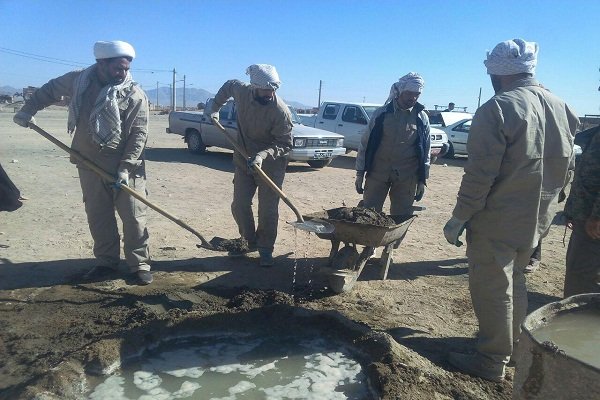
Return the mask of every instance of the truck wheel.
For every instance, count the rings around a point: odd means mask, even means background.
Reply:
[[[203,141],[200,134],[197,130],[193,130],[187,135],[186,139],[189,151],[194,154],[200,154],[206,152],[206,146]]]
[[[443,157],[446,158],[453,159],[455,155],[453,146],[452,142],[449,141],[448,144],[449,144],[449,148],[447,152]]]
[[[330,159],[326,160],[311,160],[306,162],[313,168],[323,168],[331,164],[332,160],[333,159]]]

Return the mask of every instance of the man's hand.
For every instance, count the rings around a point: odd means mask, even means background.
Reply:
[[[210,119],[213,120],[217,121],[218,122],[220,118],[219,113],[217,110],[216,112],[214,112],[210,113]]]
[[[595,240],[596,240],[600,239],[600,218],[594,217],[588,217],[585,222],[585,230],[588,236]]]
[[[33,116],[29,114],[22,111],[19,111],[14,115],[13,120],[14,122],[19,125],[27,128],[29,123],[34,123],[35,125],[35,120]]]
[[[115,185],[118,189],[122,185],[128,186],[129,176],[129,172],[125,169],[119,169],[117,173]]]
[[[356,191],[359,195],[364,193],[363,184],[364,179],[365,171],[357,170],[356,172],[355,187]]]
[[[259,155],[258,154],[253,157],[250,157],[248,161],[248,164],[249,168],[261,168],[262,166],[263,158]]]
[[[449,243],[459,247],[463,244],[459,239],[461,235],[465,228],[466,221],[461,220],[453,216],[446,224],[443,229],[444,236]]]
[[[416,193],[414,198],[417,202],[421,200],[422,199],[425,192],[425,183],[423,182],[419,182],[417,186],[417,188]]]

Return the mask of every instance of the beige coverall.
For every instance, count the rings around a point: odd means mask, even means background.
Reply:
[[[229,80],[221,87],[214,99],[212,112],[217,112],[230,97],[234,98],[236,106],[238,130],[237,142],[246,152],[249,157],[259,154],[263,158],[262,169],[278,187],[282,187],[288,161],[286,156],[292,147],[292,122],[288,108],[280,98],[275,95],[275,101],[267,105],[262,105],[255,100],[251,85],[235,80]],[[277,234],[279,196],[249,169],[247,161],[239,152],[234,151],[235,172],[234,177],[234,192],[231,210],[238,227],[240,235],[251,244],[256,244],[259,250],[272,252]],[[258,226],[256,229],[252,207],[252,200],[256,192],[258,187]]]
[[[469,285],[474,310],[479,322],[478,352],[495,362],[506,363],[511,355],[527,310],[527,291],[523,272],[538,241],[547,234],[552,218],[548,207],[557,202],[558,194],[568,182],[574,165],[573,138],[579,122],[575,113],[560,99],[540,86],[534,78],[517,80],[510,88],[498,93],[478,109],[473,119],[467,147],[469,156],[453,214],[456,218],[467,221],[467,253],[469,265]]]
[[[120,241],[115,214],[116,209],[123,223],[123,245],[126,262],[131,273],[140,270],[150,270],[150,260],[148,240],[148,232],[146,228],[146,205],[106,183],[95,173],[79,163],[72,157],[70,161],[77,165],[89,227],[94,243],[94,254],[100,265],[117,268],[120,258]],[[115,176],[119,167],[126,168],[129,172],[129,186],[145,197],[145,172],[143,155],[148,133],[148,102],[145,93],[137,86],[118,94],[121,120],[121,138],[114,141],[103,147],[93,141],[88,129],[90,114],[102,85],[95,74],[91,74],[91,81],[83,96],[83,100],[71,147],[110,175]],[[74,90],[74,82],[81,71],[73,71],[50,81],[37,90],[21,109],[32,116],[38,111],[61,100],[63,96],[71,97]]]

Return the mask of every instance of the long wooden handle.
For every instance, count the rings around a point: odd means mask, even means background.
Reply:
[[[268,176],[261,168],[256,167],[251,169],[265,182],[266,182],[269,187],[276,192],[281,199],[290,207],[295,214],[299,222],[304,222],[303,217],[299,211],[291,201],[285,194]],[[229,133],[225,129],[220,123],[219,121],[213,118],[212,120],[213,124],[217,126],[222,132],[228,140],[239,153],[246,159],[248,159],[248,155],[245,151]]]
[[[32,129],[68,153],[84,165],[104,179],[106,181],[110,183],[116,184],[116,180],[108,173],[86,158],[77,151],[72,149],[38,126],[30,122],[27,126]],[[133,189],[126,185],[119,185],[120,189],[127,193],[138,200],[147,205],[164,216],[195,235],[201,240],[203,246],[212,247],[208,241],[197,231],[182,221],[177,217],[157,205],[152,203]]]

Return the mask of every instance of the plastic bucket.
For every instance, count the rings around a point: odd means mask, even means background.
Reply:
[[[513,399],[600,399],[600,341],[595,342],[600,332],[597,328],[600,323],[600,293],[571,296],[561,301],[548,304],[528,315],[522,326],[522,332],[515,352],[516,366],[513,394]]]

